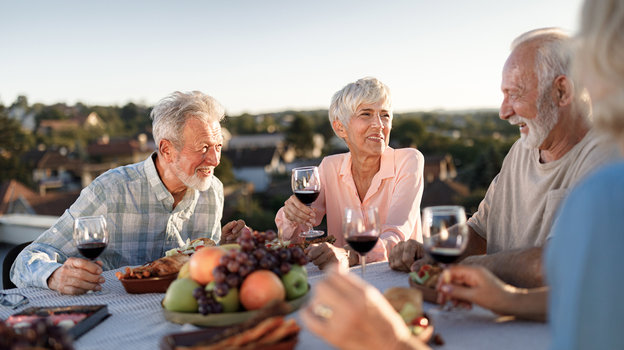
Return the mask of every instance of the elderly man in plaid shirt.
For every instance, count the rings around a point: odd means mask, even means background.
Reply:
[[[82,191],[78,199],[59,219],[55,224],[21,252],[12,266],[11,279],[18,287],[32,286],[56,290],[64,294],[81,294],[91,290],[100,290],[103,282],[102,271],[127,266],[140,265],[163,256],[167,250],[183,245],[187,239],[208,237],[216,242],[225,243],[234,241],[245,224],[243,220],[231,221],[222,228],[220,223],[224,204],[223,185],[212,173],[220,161],[222,142],[221,122],[225,115],[223,107],[213,98],[197,91],[187,93],[175,92],[160,101],[152,110],[153,134],[158,150],[142,162],[112,169],[101,175]],[[110,235],[108,246],[100,257],[101,261],[93,262],[81,258],[72,239],[74,218],[95,215],[104,215]]]

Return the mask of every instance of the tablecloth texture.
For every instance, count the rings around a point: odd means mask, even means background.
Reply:
[[[81,337],[74,343],[77,350],[96,349],[118,349],[149,350],[158,349],[162,337],[169,334],[198,329],[191,325],[179,325],[165,321],[160,304],[164,294],[159,293],[147,294],[128,294],[114,275],[117,270],[103,272],[106,281],[102,287],[108,294],[99,295],[65,296],[53,291],[34,288],[25,288],[4,290],[8,293],[18,292],[28,297],[31,302],[16,311],[0,305],[0,318],[5,319],[10,315],[22,309],[33,306],[57,306],[99,304],[107,304],[111,316]],[[445,341],[445,345],[436,347],[440,349],[547,349],[550,338],[547,324],[513,320],[504,320],[487,310],[477,307],[469,311],[462,310],[446,312],[437,310],[436,305],[425,303],[425,310],[433,319],[436,329]],[[408,286],[407,274],[391,270],[386,261],[367,265],[365,279],[381,291],[393,286]],[[330,349],[330,346],[303,328],[297,345],[297,349]],[[314,285],[323,278],[323,271],[308,263],[309,281],[314,291]],[[351,268],[351,273],[361,274],[360,266]],[[298,317],[298,312],[289,317],[295,317],[299,323],[303,327]]]

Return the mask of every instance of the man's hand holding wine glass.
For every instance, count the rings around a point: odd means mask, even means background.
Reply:
[[[48,285],[51,289],[56,290],[64,294],[82,294],[94,291],[101,293],[101,284],[106,281],[102,275],[102,262],[95,260],[104,250],[107,246],[109,237],[106,223],[106,219],[102,216],[92,216],[75,218],[74,227],[73,239],[77,249],[87,259],[73,258],[67,259],[63,265],[52,273],[48,280]]]
[[[85,259],[71,257],[67,259],[61,267],[54,271],[48,280],[48,285],[50,289],[55,290],[63,294],[69,294],[76,295],[86,293],[91,290],[101,291],[101,284],[106,281],[102,275],[102,261],[93,262]]]

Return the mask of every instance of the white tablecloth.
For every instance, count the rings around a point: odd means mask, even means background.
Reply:
[[[52,291],[34,288],[26,288],[5,290],[10,293],[18,292],[28,297],[31,303],[15,311],[0,305],[0,318],[5,319],[14,312],[30,306],[56,306],[98,304],[107,304],[111,316],[74,342],[77,349],[118,349],[149,350],[158,349],[162,337],[166,335],[197,328],[189,325],[183,326],[166,321],[161,310],[160,302],[165,294],[127,294],[120,283],[114,276],[114,271],[105,271],[106,282],[103,287],[109,293],[102,295],[65,296]],[[441,312],[436,309],[435,305],[426,303],[425,310],[433,319],[436,329],[445,341],[445,345],[436,347],[440,349],[547,349],[550,338],[547,324],[522,321],[504,321],[491,312],[478,307],[468,311]],[[407,274],[391,270],[386,262],[367,264],[366,280],[382,291],[393,286],[408,286]],[[296,349],[322,349],[331,347],[303,328]],[[323,273],[310,263],[307,267],[309,274],[309,282],[313,286],[322,279]],[[352,273],[361,274],[360,267],[353,267]],[[298,320],[298,312],[293,315]]]

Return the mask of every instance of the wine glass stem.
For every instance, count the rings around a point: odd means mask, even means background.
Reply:
[[[362,270],[362,278],[364,278],[365,273],[366,259],[366,255],[361,255],[362,268],[361,272]]]

